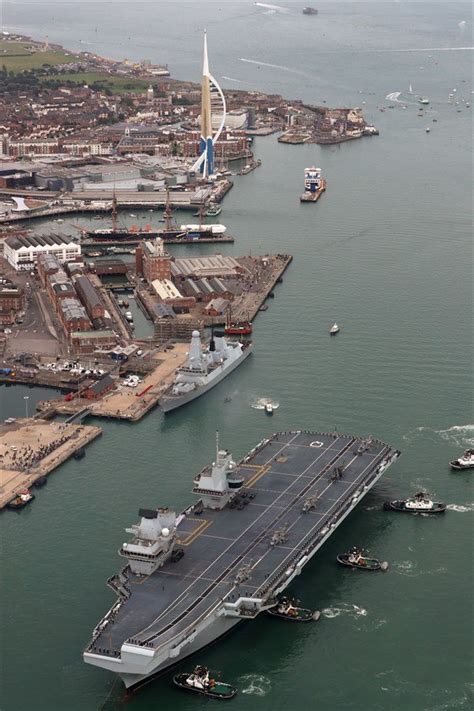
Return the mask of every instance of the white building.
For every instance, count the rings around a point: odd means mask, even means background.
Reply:
[[[39,255],[44,254],[50,254],[55,256],[60,263],[71,261],[81,255],[81,249],[80,245],[74,242],[71,237],[67,235],[43,234],[44,235],[14,236],[7,237],[4,242],[4,256],[11,266],[18,270],[29,270],[35,267]]]

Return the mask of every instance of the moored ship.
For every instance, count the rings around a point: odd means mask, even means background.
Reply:
[[[236,368],[252,351],[252,345],[250,341],[243,342],[227,341],[221,331],[213,335],[207,349],[203,350],[200,337],[199,331],[194,331],[192,335],[191,344],[187,362],[185,366],[177,369],[174,383],[162,396],[159,401],[162,411],[167,412],[188,403],[202,395],[216,385]]]
[[[304,192],[300,197],[300,202],[316,202],[320,197],[326,188],[326,181],[321,176],[321,169],[313,166],[304,170]]]
[[[251,620],[277,604],[279,596],[400,454],[382,441],[334,433],[294,431],[274,434],[260,442],[237,464],[228,450],[221,449],[217,439],[215,460],[199,472],[194,480],[193,492],[198,499],[179,514],[165,507],[139,509],[140,522],[128,529],[133,538],[121,546],[118,554],[126,560],[125,568],[106,582],[119,597],[95,628],[92,638],[84,652],[86,662],[117,673],[128,688],[139,687],[157,674],[217,639],[243,620]],[[344,475],[335,482],[331,475],[335,467],[340,467]],[[185,551],[183,556],[174,555],[177,544]],[[312,507],[303,507],[309,499]]]
[[[169,191],[164,214],[165,227],[161,229],[154,229],[148,224],[141,228],[134,224],[131,228],[118,224],[117,209],[117,200],[114,194],[112,202],[112,220],[111,227],[85,230],[86,236],[95,241],[138,241],[159,238],[166,242],[183,242],[196,240],[211,241],[223,239],[227,228],[223,225],[217,224],[182,225],[178,226],[174,221],[172,215],[173,213],[169,201]]]

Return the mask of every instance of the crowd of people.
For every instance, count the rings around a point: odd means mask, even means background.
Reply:
[[[4,452],[1,459],[2,465],[6,468],[19,471],[27,471],[31,468],[37,465],[46,457],[66,442],[68,441],[69,437],[64,431],[66,426],[59,424],[61,435],[47,444],[40,444],[41,436],[36,437],[36,446],[24,445],[20,448],[13,448],[11,447]]]

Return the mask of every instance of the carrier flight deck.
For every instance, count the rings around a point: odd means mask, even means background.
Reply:
[[[179,515],[166,508],[140,509],[141,522],[127,530],[135,536],[118,551],[128,561],[121,573],[107,581],[118,595],[118,600],[94,630],[93,637],[84,654],[85,661],[118,672],[127,687],[139,685],[153,675],[214,640],[243,619],[250,619],[275,604],[275,598],[291,581],[400,453],[382,442],[334,433],[314,433],[299,431],[275,434],[264,440],[237,465],[229,452],[216,447],[215,461],[195,477],[193,491],[199,499]]]

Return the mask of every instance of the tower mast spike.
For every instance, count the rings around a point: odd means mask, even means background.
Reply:
[[[219,432],[220,431],[216,430],[216,463],[218,462],[219,456]]]

